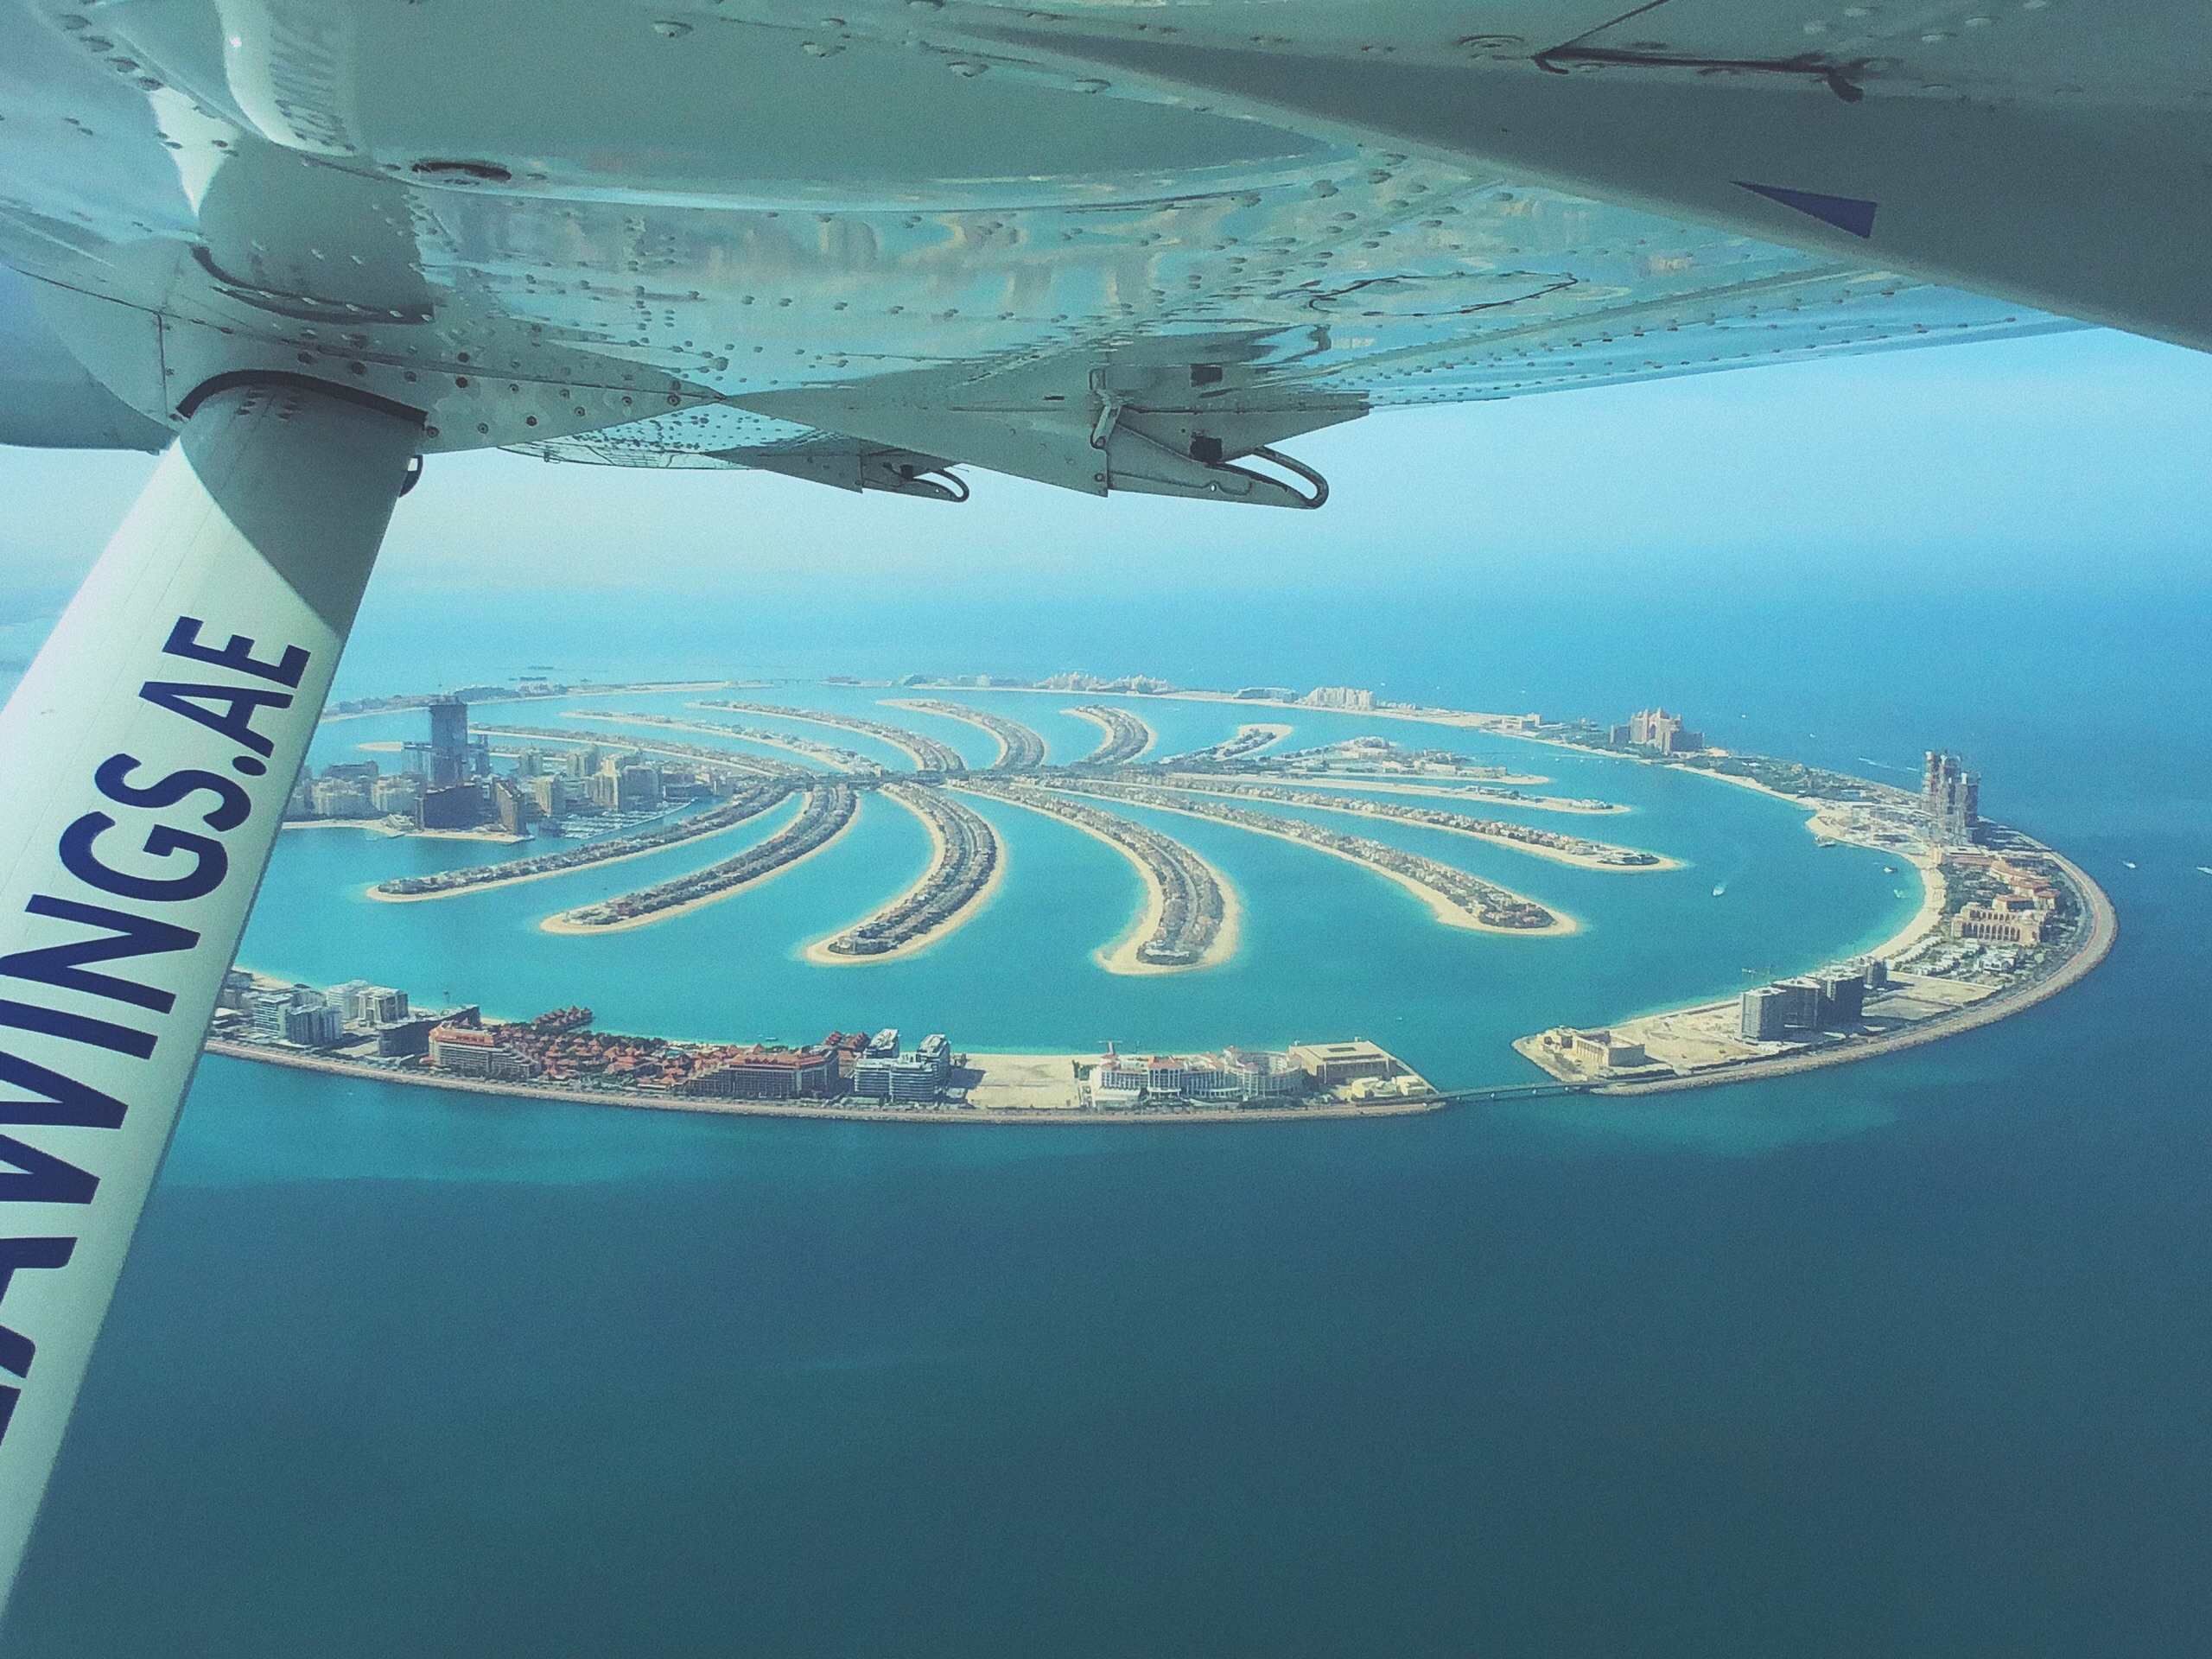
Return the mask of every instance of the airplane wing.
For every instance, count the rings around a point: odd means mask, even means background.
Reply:
[[[0,442],[169,449],[0,722],[0,1574],[11,1573],[385,524],[419,456],[493,447],[593,464],[762,469],[840,487],[964,499],[963,466],[1068,487],[1312,510],[1327,486],[1284,445],[1369,411],[2102,323],[2201,347],[2212,344],[2212,12],[2196,0],[1902,0],[1791,6],[1760,0],[541,0],[527,9],[474,0],[0,0]]]

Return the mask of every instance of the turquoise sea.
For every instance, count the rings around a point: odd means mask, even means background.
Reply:
[[[741,613],[599,610],[504,644],[433,607],[371,607],[340,695],[503,677],[543,662],[564,675],[1153,672],[1194,683],[1363,683],[1459,706],[1611,715],[1661,697],[1739,745],[1885,778],[1935,744],[1966,749],[1986,772],[1985,806],[2080,858],[2119,905],[2120,944],[2082,987],[2004,1025],[1868,1065],[1642,1103],[1547,1102],[1382,1122],[1044,1131],[733,1120],[457,1097],[212,1060],[204,1067],[118,1299],[0,1651],[10,1656],[2197,1656],[2212,1643],[2212,1114],[2199,1030],[2212,988],[2212,754],[2201,602],[2024,593],[1927,601],[1651,603],[1632,616],[1439,603],[1309,643],[1294,610],[1161,622],[1109,660],[1089,607],[902,616],[903,651],[760,650]],[[1817,848],[1785,804],[1703,780],[1509,744],[1497,758],[1636,808],[1616,818],[1545,820],[1686,858],[1673,875],[1591,875],[1452,839],[1439,851],[1585,918],[1585,933],[1544,942],[1446,934],[1399,892],[1333,860],[1178,817],[1249,899],[1248,954],[1189,996],[1179,979],[1113,980],[1090,963],[1136,902],[1135,878],[1093,842],[1012,810],[1002,899],[937,953],[876,969],[810,969],[792,951],[910,880],[926,855],[919,830],[876,803],[838,846],[753,894],[604,941],[537,935],[553,897],[630,885],[654,862],[431,906],[371,904],[368,881],[496,851],[316,830],[287,836],[242,959],[317,982],[357,975],[518,1013],[581,997],[608,1024],[726,1037],[894,1022],[977,1049],[1375,1035],[1452,1084],[1524,1076],[1504,1038],[1730,988],[1882,938],[1917,901],[1877,855]],[[1173,743],[1225,735],[1235,709],[1145,703]],[[1090,740],[1050,698],[985,697],[1071,747]],[[323,756],[403,732],[369,719],[327,728]]]

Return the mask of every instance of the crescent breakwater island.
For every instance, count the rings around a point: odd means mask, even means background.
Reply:
[[[1308,713],[1427,723],[1503,741],[1694,772],[1800,806],[1817,844],[1872,848],[1919,871],[1923,900],[1910,920],[1876,950],[1792,976],[1592,1027],[1552,1027],[1511,1045],[1534,1068],[1526,1083],[1440,1092],[1401,1058],[1362,1039],[1183,1054],[957,1052],[941,1033],[908,1048],[895,1028],[831,1033],[810,1042],[702,1043],[600,1032],[578,1006],[512,1020],[486,1018],[480,1004],[410,1014],[405,993],[355,980],[324,989],[234,973],[210,1045],[249,1058],[439,1087],[682,1109],[972,1122],[1239,1121],[1427,1110],[1456,1099],[1665,1092],[1853,1060],[1992,1023],[2061,991],[2101,959],[2117,927],[2109,902],[2084,871],[2031,836],[1979,817],[1979,780],[1955,754],[1930,753],[1918,791],[1707,744],[1677,716],[1648,709],[1618,727],[1389,703],[1351,687],[1211,692],[1065,676],[1043,683],[829,681],[845,702],[883,690],[874,708],[964,724],[995,739],[996,758],[976,766],[938,738],[849,709],[693,698],[683,712],[564,706],[558,724],[469,726],[468,703],[523,700],[517,696],[378,699],[335,709],[333,719],[424,709],[429,741],[369,741],[359,750],[407,756],[400,775],[353,760],[299,779],[287,819],[406,834],[518,840],[531,850],[486,864],[387,878],[371,890],[382,901],[453,899],[715,842],[788,806],[788,817],[736,855],[542,918],[543,932],[581,938],[664,922],[750,890],[822,851],[852,830],[871,793],[909,814],[929,837],[921,875],[839,931],[795,947],[791,959],[818,968],[856,968],[923,955],[988,907],[1007,871],[1004,836],[969,800],[1051,817],[1114,849],[1139,876],[1142,903],[1092,959],[1113,975],[1205,976],[1239,955],[1244,900],[1224,873],[1151,815],[1201,820],[1342,860],[1418,896],[1435,924],[1506,939],[1573,934],[1575,918],[1440,855],[1381,839],[1394,830],[1444,833],[1573,870],[1700,880],[1669,855],[1490,813],[1620,815],[1623,802],[1545,791],[1546,777],[1441,747],[1411,747],[1370,733],[1291,747]],[[1042,732],[956,696],[967,690],[1088,693],[1094,700],[1058,711],[1099,732],[1077,760],[1054,764]],[[1154,701],[1236,706],[1233,733],[1154,760],[1162,728],[1137,710]],[[755,682],[527,690],[529,700],[735,689]],[[887,747],[905,766],[828,739],[837,732]],[[1330,825],[1329,817],[1363,819],[1373,835]]]

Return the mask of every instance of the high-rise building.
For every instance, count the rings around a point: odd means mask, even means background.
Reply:
[[[351,778],[326,776],[311,785],[310,799],[316,817],[327,818],[348,819],[367,817],[372,810],[371,794],[364,785]]]
[[[1826,1029],[1842,1029],[1857,1024],[1862,1016],[1866,982],[1863,970],[1826,973],[1818,977],[1821,988],[1820,1025]]]
[[[1627,741],[1633,746],[1653,748],[1665,753],[1694,753],[1705,747],[1703,734],[1688,728],[1682,717],[1659,708],[1637,711],[1627,726]],[[1611,728],[1612,741],[1620,742],[1621,728]]]
[[[1789,999],[1778,987],[1769,986],[1745,990],[1739,999],[1739,1033],[1744,1039],[1754,1041],[1770,1041],[1783,1039],[1788,1029]]]
[[[313,1005],[294,1007],[283,1015],[283,1037],[289,1042],[309,1047],[328,1047],[340,1041],[345,1037],[341,1011],[318,999]]]
[[[249,991],[245,995],[244,1003],[249,1026],[257,1035],[282,1038],[284,1034],[285,1018],[296,1005],[294,990],[285,989],[270,991]]]
[[[483,790],[474,780],[465,780],[445,787],[428,789],[422,796],[418,809],[418,820],[422,829],[468,829],[484,823],[487,815]]]
[[[473,776],[470,752],[468,703],[456,697],[443,697],[427,704],[430,724],[430,741],[427,768],[429,785],[434,789],[449,787]]]
[[[1789,1028],[1815,1029],[1820,1026],[1822,1003],[1821,988],[1817,982],[1808,979],[1793,979],[1781,982],[1771,988],[1783,996],[1784,1023]]]
[[[283,815],[286,819],[311,819],[318,816],[314,800],[315,782],[306,766],[302,766],[289,794]]]
[[[558,773],[547,773],[531,777],[527,781],[530,792],[542,817],[550,820],[557,820],[568,812],[570,802],[569,780]]]
[[[1972,845],[1979,837],[1979,774],[1966,770],[1962,758],[1950,752],[1929,751],[1925,755],[1922,804],[1934,835],[1942,845],[1958,847]]]
[[[638,811],[657,810],[663,804],[661,780],[658,769],[649,763],[622,765],[617,777],[616,805],[620,810]]]
[[[428,1054],[429,1033],[442,1025],[442,1017],[435,1014],[403,1014],[401,1018],[379,1025],[378,1031],[378,1052],[380,1058],[404,1058]]]
[[[423,779],[410,772],[377,778],[371,792],[373,808],[380,813],[415,816],[423,793]]]
[[[1325,686],[1314,689],[1300,700],[1303,706],[1351,711],[1371,711],[1376,706],[1375,695],[1371,690],[1361,688]]]

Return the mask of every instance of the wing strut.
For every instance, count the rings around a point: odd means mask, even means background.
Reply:
[[[336,390],[291,385],[225,385],[207,392],[1,715],[0,721],[0,1591],[12,1587],[92,1346],[156,1171],[383,535],[422,438],[411,412]]]

